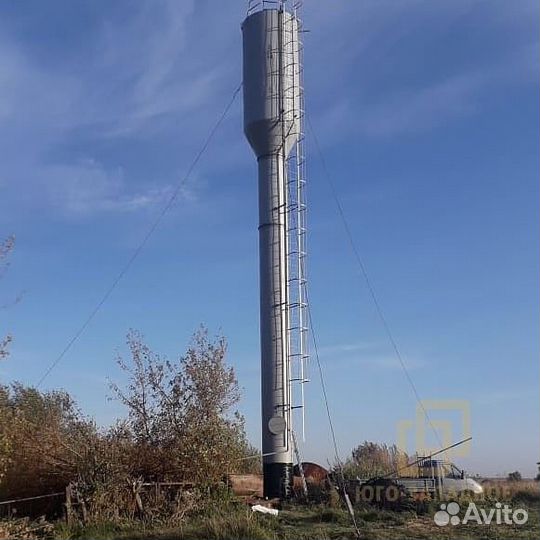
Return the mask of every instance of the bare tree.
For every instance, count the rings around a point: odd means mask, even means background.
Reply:
[[[8,257],[14,246],[15,241],[14,236],[10,236],[0,242],[0,277],[2,277],[6,271],[9,265]],[[12,336],[8,333],[5,337],[0,337],[0,360],[5,358],[9,355],[8,347],[12,340]]]
[[[223,337],[210,339],[206,328],[201,328],[193,337],[186,354],[175,361],[164,360],[150,350],[139,333],[132,331],[126,336],[131,355],[130,362],[118,358],[118,364],[130,377],[129,385],[123,389],[112,382],[111,387],[117,397],[129,409],[129,426],[140,449],[140,474],[146,476],[183,478],[192,481],[215,482],[224,472],[236,469],[248,445],[245,438],[243,417],[234,408],[241,397],[234,369],[226,364],[226,343]]]

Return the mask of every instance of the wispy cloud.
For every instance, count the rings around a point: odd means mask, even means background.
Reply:
[[[121,168],[112,171],[108,171],[92,160],[75,165],[59,165],[46,168],[42,178],[44,191],[48,194],[49,202],[55,207],[72,217],[83,217],[103,212],[132,212],[149,208],[165,203],[172,193],[172,188],[166,186],[149,188],[143,191],[130,191]]]
[[[357,343],[348,343],[322,346],[319,351],[321,358],[329,365],[336,365],[341,367],[352,364],[378,369],[391,370],[397,369],[402,370],[401,364],[396,356],[382,351],[386,348],[381,344],[376,342],[359,342]],[[421,359],[416,358],[406,360],[406,365],[407,369],[421,369],[425,364]]]
[[[410,2],[406,4],[381,0],[354,4],[337,1],[330,11],[319,4],[315,11],[318,31],[312,39],[325,69],[311,72],[307,88],[315,86],[318,94],[311,114],[324,142],[338,143],[353,135],[370,138],[381,138],[433,130],[480,112],[492,102],[494,96],[503,94],[510,86],[537,82],[538,38],[530,41],[530,32],[522,32],[527,20],[525,14],[539,11],[529,3],[521,3],[518,16],[511,5],[500,1],[491,9],[458,0],[447,5],[443,3]],[[458,53],[454,59],[452,49],[444,51],[438,63],[430,49],[441,50],[441,43],[451,44],[452,25],[469,23],[480,17],[484,24],[508,35],[524,35],[523,39],[502,39],[491,57],[480,56],[473,48],[469,57],[464,60]],[[328,40],[327,35],[335,35],[335,40]],[[426,65],[420,73],[418,65]]]
[[[214,109],[224,103],[222,88],[232,88],[230,66],[221,61],[223,45],[230,42],[230,29],[217,25],[210,42],[198,29],[207,28],[204,18],[195,13],[202,8],[193,1],[152,0],[140,2],[130,10],[107,9],[84,35],[88,42],[83,48],[80,43],[64,44],[62,50],[74,49],[71,54],[60,55],[53,65],[40,62],[41,44],[20,40],[17,33],[4,32],[0,46],[0,143],[6,155],[0,166],[0,183],[4,194],[0,213],[6,217],[18,207],[49,207],[57,216],[86,217],[105,212],[116,213],[134,212],[160,203],[168,197],[194,155],[194,147],[203,139],[215,117]],[[150,177],[138,172],[137,155],[125,150],[135,143],[150,155],[163,155],[162,148],[167,147],[168,166],[154,168]],[[182,188],[180,200],[194,203],[198,191],[190,184]],[[170,154],[171,141],[176,141],[176,156]],[[220,13],[215,13],[205,20],[209,25]],[[225,16],[235,18],[234,10],[227,10]]]
[[[527,400],[531,398],[537,397],[538,393],[536,389],[530,388],[522,388],[519,390],[503,390],[492,388],[489,392],[479,393],[475,398],[475,402],[484,406],[494,406],[512,402]]]
[[[91,112],[97,110],[105,134],[111,136],[125,136],[145,130],[149,134],[155,133],[155,128],[180,115],[187,114],[203,108],[213,96],[226,72],[222,64],[201,65],[193,52],[200,39],[192,39],[195,5],[194,1],[180,2],[164,0],[157,2],[142,2],[139,7],[122,26],[106,24],[99,38],[91,77],[102,75],[101,79],[106,78],[108,83],[97,90]],[[96,120],[90,116],[86,119],[91,123]],[[87,83],[92,87],[92,80]]]
[[[320,355],[326,357],[348,353],[370,350],[374,347],[374,342],[365,342],[363,343],[349,343],[339,344],[324,346],[319,349]]]
[[[156,204],[176,180],[176,172],[189,161],[241,76],[240,25],[245,6],[237,5],[218,10],[212,3],[168,0],[142,0],[128,10],[115,8],[112,4],[84,28],[84,40],[67,42],[55,51],[54,62],[41,62],[48,44],[22,38],[1,20],[0,65],[0,143],[6,156],[0,165],[0,185],[6,190],[4,200],[14,199],[26,203],[31,199],[67,215],[133,211]],[[323,142],[341,141],[353,134],[376,138],[433,129],[455,118],[474,114],[494,85],[512,84],[535,63],[536,53],[512,50],[505,56],[493,58],[493,65],[475,65],[431,73],[427,68],[414,84],[393,84],[392,66],[400,67],[399,42],[409,40],[425,22],[441,33],[472,10],[469,2],[453,2],[452,7],[415,1],[404,4],[381,0],[356,3],[340,0],[329,6],[319,1],[306,6],[306,23],[312,33],[306,35],[306,70],[309,110]],[[247,159],[247,146],[241,135],[240,122],[238,117],[223,126],[219,144],[213,145],[214,159],[202,166],[207,170],[238,167],[239,157]],[[138,173],[137,148],[145,148],[149,156],[165,155],[169,162],[152,179]],[[513,24],[510,19],[491,17],[489,24]],[[43,24],[29,15],[28,26]],[[426,47],[433,38],[433,31],[424,39]],[[11,203],[1,213],[14,211]],[[22,187],[27,196],[15,195]]]
[[[450,118],[470,114],[476,109],[476,91],[486,83],[486,79],[476,74],[451,76],[444,80],[422,88],[413,89],[388,96],[384,100],[376,102],[359,111],[359,128],[365,135],[376,136],[394,135],[398,133],[422,131],[443,123]]]
[[[531,48],[525,47],[492,65],[447,76],[441,80],[432,82],[424,86],[387,94],[382,100],[369,104],[359,111],[359,127],[366,135],[377,136],[393,135],[399,133],[421,131],[442,125],[448,120],[473,114],[481,108],[486,97],[494,87],[502,88],[523,82],[530,82],[533,73],[532,66],[535,65]]]

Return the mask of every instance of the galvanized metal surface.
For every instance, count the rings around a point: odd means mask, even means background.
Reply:
[[[292,421],[291,310],[289,273],[291,269],[289,220],[291,211],[289,203],[288,158],[292,150],[296,148],[301,131],[300,114],[300,82],[298,34],[298,21],[294,15],[280,9],[267,9],[250,14],[242,24],[244,65],[243,73],[244,109],[244,132],[258,160],[259,216],[261,377],[262,401],[262,449],[266,497],[288,496],[292,488],[292,444],[291,439]]]

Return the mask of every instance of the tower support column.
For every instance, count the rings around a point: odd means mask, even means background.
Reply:
[[[260,323],[262,414],[262,431],[264,494],[270,498],[289,498],[292,488],[292,451],[289,431],[291,427],[291,406],[290,361],[288,351],[288,332],[287,233],[286,167],[283,152],[262,156],[258,159],[259,173],[259,250],[260,284]]]

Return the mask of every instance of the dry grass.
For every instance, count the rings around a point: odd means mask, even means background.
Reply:
[[[201,499],[177,524],[171,521],[126,519],[109,521],[105,520],[68,528],[63,524],[58,524],[53,534],[50,527],[36,526],[29,523],[13,523],[0,530],[0,537],[13,538],[56,538],[73,539],[78,538],[118,540],[122,539],[157,540],[301,540],[354,539],[355,535],[347,512],[341,507],[331,507],[327,504],[305,506],[293,504],[286,506],[277,517],[255,514],[245,505],[225,495]],[[496,524],[489,525],[470,523],[453,526],[439,527],[434,523],[433,516],[440,504],[434,501],[426,506],[424,514],[412,509],[405,511],[382,510],[366,505],[356,508],[356,516],[363,540],[401,540],[405,538],[432,540],[490,540],[494,538],[502,540],[527,540],[540,537],[540,485],[535,482],[522,481],[518,482],[497,481],[484,484],[488,492],[486,499],[474,501],[478,508],[490,509],[498,502],[503,502],[514,509],[523,508],[529,512],[529,521],[523,526]],[[463,512],[469,502],[459,500]]]
[[[53,525],[43,520],[40,520],[33,522],[26,518],[22,518],[20,519],[12,519],[8,521],[0,521],[0,538],[5,539],[20,539],[50,538],[53,533],[54,529]]]
[[[482,483],[484,490],[484,496],[486,500],[511,501],[520,501],[534,503],[540,503],[540,482],[529,480],[516,481],[500,480],[489,480]]]
[[[332,508],[322,505],[308,507],[304,506],[290,505],[276,517],[254,514],[245,506],[228,502],[221,506],[210,506],[195,516],[189,517],[181,527],[171,528],[143,528],[140,523],[133,522],[122,527],[105,523],[84,529],[57,531],[55,538],[129,539],[150,540],[302,540],[354,539],[355,535],[348,515],[343,508]],[[539,505],[513,502],[510,506],[527,508],[529,512],[529,522],[523,526],[501,525],[481,525],[470,523],[464,525],[439,527],[433,521],[432,513],[421,516],[411,512],[392,512],[366,508],[357,510],[356,516],[363,540],[398,540],[409,539],[442,540],[527,540],[540,537]],[[488,509],[493,506],[492,502],[475,503]],[[522,492],[516,489],[515,496]]]

